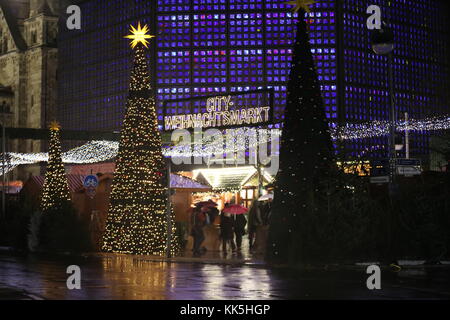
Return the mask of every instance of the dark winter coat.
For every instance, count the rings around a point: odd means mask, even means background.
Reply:
[[[254,200],[250,209],[248,216],[248,225],[249,233],[252,233],[256,231],[257,226],[261,225],[262,224],[261,217],[261,212],[260,203],[256,200]]]
[[[216,208],[214,207],[210,209],[207,214],[209,215],[210,223],[213,224],[214,224],[214,222],[216,218],[219,214],[219,210]]]
[[[269,225],[271,213],[272,213],[272,203],[270,202],[266,202],[261,208],[261,220],[263,225]]]
[[[245,229],[247,222],[245,215],[241,214],[237,215],[232,215],[234,230],[235,233],[237,234],[244,235],[245,233]]]
[[[221,220],[220,224],[221,234],[221,238],[225,240],[229,240],[233,239],[234,234],[234,230],[233,221],[232,217],[228,217],[224,216],[224,213],[221,213]]]
[[[206,222],[206,214],[202,212],[198,209],[196,208],[193,213],[192,215],[191,226],[192,224],[191,235],[193,235],[194,236],[202,232],[203,232],[203,227],[205,226]]]

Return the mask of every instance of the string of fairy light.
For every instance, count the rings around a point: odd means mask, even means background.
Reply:
[[[40,206],[42,211],[45,212],[52,209],[56,209],[60,207],[65,203],[70,200],[70,194],[64,166],[61,160],[60,125],[56,122],[52,122],[49,127],[50,135],[50,148],[49,159],[46,170],[45,179],[43,187]]]
[[[224,139],[215,139],[211,137],[203,137],[193,142],[184,142],[178,145],[163,147],[163,156],[168,157],[207,157],[221,152],[225,153],[245,151],[255,147],[259,144],[271,143],[275,138],[281,138],[281,129],[268,129],[240,128],[227,131]],[[90,141],[82,146],[72,149],[62,154],[63,163],[70,164],[90,164],[102,162],[114,159],[117,155],[119,143],[112,141]],[[330,132],[333,140],[348,140],[365,139],[389,135],[389,121],[374,121],[360,124],[347,124],[343,126],[330,127]],[[419,120],[399,121],[396,126],[398,133],[407,130],[411,132],[420,132],[446,130],[450,129],[450,116],[445,117],[436,117]],[[6,160],[6,173],[20,165],[33,164],[48,161],[48,153],[7,153]],[[227,145],[228,140],[232,142]]]
[[[96,147],[92,143],[75,150],[71,150],[66,156],[76,158],[77,162],[82,161],[78,156],[89,156],[83,160],[91,162],[98,158],[105,159],[117,154],[114,178],[111,188],[110,202],[102,242],[102,251],[126,254],[142,254],[163,255],[169,253],[173,255],[179,251],[178,238],[176,230],[174,213],[168,205],[169,199],[167,184],[164,180],[165,170],[164,158],[161,146],[161,135],[159,131],[154,97],[151,89],[149,73],[145,49],[153,36],[148,34],[149,29],[147,25],[143,26],[139,23],[137,28],[131,26],[131,34],[125,37],[132,40],[130,45],[134,50],[134,64],[130,78],[130,92],[123,124],[120,143],[104,142],[97,142]],[[168,228],[170,224],[171,241],[167,241]]]
[[[390,126],[389,121],[374,121],[370,122],[357,124],[348,124],[331,129],[331,135],[334,140],[350,140],[370,138],[384,136],[388,135]],[[450,116],[445,116],[443,117],[433,117],[421,120],[413,119],[407,121],[403,120],[396,123],[396,131],[403,132],[407,130],[413,132],[447,130],[450,128]]]

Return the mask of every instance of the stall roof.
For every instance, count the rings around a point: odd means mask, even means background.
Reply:
[[[257,174],[257,169],[252,166],[247,166],[245,167],[233,167],[229,168],[209,169],[199,169],[193,171],[195,180],[200,176],[201,176],[211,185],[213,189],[224,189],[235,190],[239,189],[248,182],[251,178]],[[264,172],[264,176],[266,181],[271,181],[272,177],[266,172]]]
[[[211,189],[211,187],[207,185],[202,184],[192,179],[176,174],[171,174],[171,188],[178,189],[202,189],[206,191]],[[86,175],[78,175],[68,174],[67,176],[70,192],[76,192],[83,189],[83,181]],[[35,176],[29,179],[35,182],[39,188],[42,188],[44,183],[44,176]],[[103,178],[113,178],[113,174],[104,174]],[[98,180],[102,180],[101,176]]]
[[[202,189],[209,190],[212,188],[211,187],[200,183],[190,178],[177,174],[171,174],[171,188],[180,189]]]

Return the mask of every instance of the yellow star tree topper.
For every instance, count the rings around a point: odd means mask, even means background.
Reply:
[[[60,124],[56,121],[52,121],[49,125],[49,129],[53,131],[59,131],[61,128]]]
[[[133,50],[139,43],[142,43],[147,49],[148,47],[149,41],[146,40],[149,39],[156,37],[154,35],[146,34],[150,31],[147,25],[144,25],[141,29],[141,25],[139,21],[137,29],[132,25],[129,26],[131,27],[130,31],[132,34],[124,37],[132,40],[131,44],[130,44]]]
[[[285,4],[291,5],[295,7],[291,9],[293,12],[297,12],[301,9],[302,9],[309,14],[310,10],[309,6],[316,3],[316,1],[312,0],[295,0],[293,1],[285,2]]]

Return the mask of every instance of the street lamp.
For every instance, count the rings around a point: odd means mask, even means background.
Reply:
[[[371,41],[372,49],[376,54],[381,55],[386,55],[391,54],[395,47],[394,42],[393,43],[394,37],[392,31],[388,28],[384,21],[380,29],[373,29]]]
[[[389,121],[390,125],[389,142],[389,158],[390,168],[389,191],[389,195],[393,196],[396,191],[395,179],[396,173],[396,139],[395,135],[396,123],[395,100],[394,92],[393,73],[393,55],[392,53],[395,47],[394,42],[394,37],[393,33],[387,25],[383,21],[380,28],[381,29],[375,29],[372,34],[371,43],[373,52],[378,55],[386,55],[388,59],[388,83],[390,98],[390,114]],[[390,214],[388,220],[388,258],[389,262],[394,261],[394,264],[399,264],[394,257],[394,252],[393,245],[395,242],[393,239],[395,224],[394,214]]]
[[[389,143],[390,176],[389,188],[391,195],[394,189],[394,185],[396,165],[396,148],[395,135],[396,119],[395,102],[393,76],[393,55],[392,53],[395,47],[393,31],[383,22],[380,29],[376,29],[372,32],[371,43],[372,49],[376,55],[386,55],[388,59],[388,83],[390,98],[390,115],[389,120],[390,124]]]

